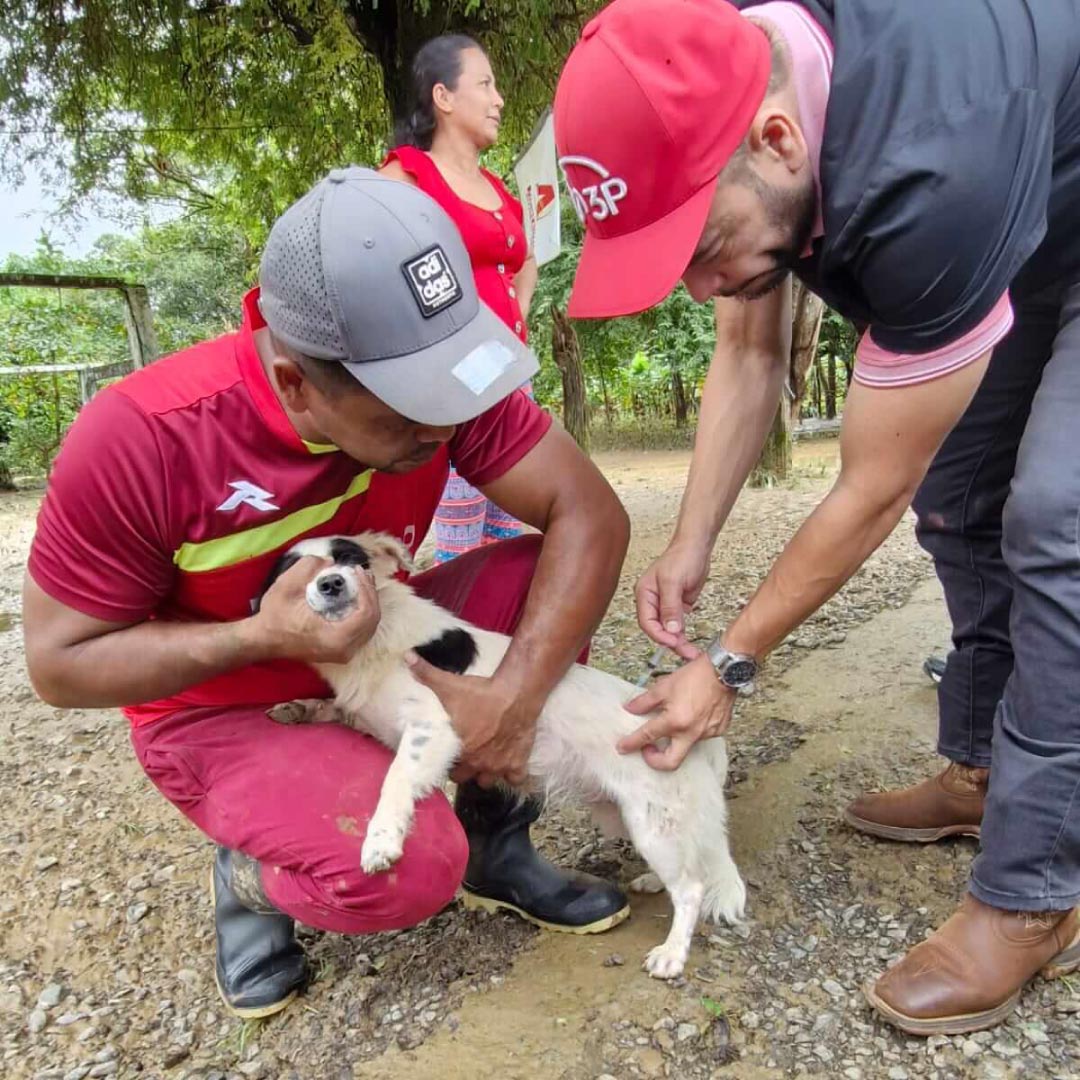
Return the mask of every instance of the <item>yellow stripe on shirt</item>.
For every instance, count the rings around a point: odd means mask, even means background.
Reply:
[[[370,484],[373,470],[368,470],[353,478],[345,492],[325,502],[300,509],[278,520],[230,535],[197,543],[183,543],[174,554],[173,561],[178,568],[189,573],[200,573],[223,568],[272,551],[331,519],[345,502],[365,492]]]

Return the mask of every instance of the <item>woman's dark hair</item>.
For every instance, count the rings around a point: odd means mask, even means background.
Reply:
[[[462,70],[461,54],[468,49],[481,47],[472,38],[461,34],[445,34],[427,41],[417,53],[412,63],[408,113],[396,123],[394,135],[395,145],[410,145],[426,151],[430,149],[436,126],[436,119],[432,96],[434,87],[441,83],[451,90],[455,89]]]

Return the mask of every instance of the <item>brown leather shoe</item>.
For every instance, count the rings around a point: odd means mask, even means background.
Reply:
[[[1040,972],[1045,978],[1055,978],[1080,968],[1080,907],[1063,912],[1010,912],[990,907],[968,894],[957,912],[932,936],[910,950],[904,958],[863,991],[871,1005],[885,1020],[909,1034],[922,1036],[963,1034],[996,1025],[1012,1012],[1026,983]]]
[[[912,842],[932,842],[952,835],[979,836],[984,803],[987,791],[989,770],[951,763],[944,771],[931,779],[907,789],[862,795],[846,808],[843,818],[855,829],[885,839]]]

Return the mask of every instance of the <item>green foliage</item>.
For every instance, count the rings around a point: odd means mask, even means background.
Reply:
[[[239,232],[201,222],[179,220],[129,238],[105,236],[86,259],[69,259],[44,240],[31,258],[10,256],[2,267],[3,272],[97,275],[119,277],[147,285],[161,349],[168,353],[224,332],[237,322],[242,291],[255,274],[252,254]],[[130,359],[121,297],[116,292],[9,287],[0,289],[0,323],[6,330],[0,349],[0,365],[18,367],[67,364],[105,364]],[[72,373],[61,373],[0,378],[0,462],[14,473],[39,475],[47,472],[62,437],[79,408],[78,377]]]
[[[837,416],[841,412],[853,371],[858,336],[852,323],[832,309],[826,308],[822,320],[817,353],[812,370],[808,374],[807,388],[802,405],[802,416],[824,418],[829,414],[830,396]]]
[[[727,1011],[725,1006],[708,996],[703,996],[700,1000],[702,1006],[715,1018],[722,1019],[727,1016]]]
[[[4,45],[0,54],[0,170],[15,179],[26,161],[36,159],[77,199],[102,191],[121,192],[143,203],[169,199],[240,226],[257,246],[280,211],[330,168],[351,162],[374,164],[382,157],[390,131],[391,105],[403,102],[409,60],[423,41],[448,29],[469,31],[488,49],[501,82],[509,89],[503,131],[505,146],[521,145],[550,95],[559,67],[585,18],[599,6],[599,0],[182,0],[82,0],[78,5],[9,0],[4,5]]]
[[[9,259],[6,270],[109,274],[148,285],[160,347],[169,352],[221,332],[237,320],[242,289],[252,282],[265,235],[277,215],[329,168],[351,162],[377,164],[386,148],[392,110],[403,102],[409,60],[423,40],[449,29],[473,34],[489,52],[507,102],[500,145],[488,155],[490,166],[504,176],[542,108],[549,103],[559,68],[582,24],[604,0],[189,0],[81,0],[76,4],[7,0],[0,53],[0,174],[15,181],[30,160],[52,174],[74,204],[96,192],[121,192],[146,207],[163,200],[187,209],[182,220],[143,230],[135,239],[104,238],[87,260],[67,260],[45,242],[30,260]],[[594,430],[615,439],[631,429],[640,440],[688,439],[715,338],[711,305],[695,305],[681,287],[658,307],[634,318],[577,322]],[[7,331],[0,362],[14,365],[119,360],[127,355],[120,300],[112,294],[0,289],[0,316]],[[0,455],[23,472],[46,469],[78,402],[74,376],[0,379]],[[551,358],[551,305],[565,309],[580,248],[580,224],[564,204],[565,253],[543,268],[530,315],[531,340],[543,363],[534,388],[543,404],[561,406],[561,377]],[[855,345],[851,325],[829,312],[822,329],[821,351],[838,359],[837,396],[842,397]]]
[[[592,416],[610,429],[618,428],[620,416],[664,418],[673,424],[675,413],[673,378],[680,377],[692,412],[700,396],[699,389],[714,349],[715,337],[711,305],[696,305],[681,286],[657,308],[637,316],[610,320],[577,320],[574,325],[579,338]],[[551,306],[565,310],[580,252],[582,230],[573,212],[564,205],[563,224],[564,249],[558,258],[542,268],[530,315],[530,342],[541,360],[541,372],[533,384],[539,401],[556,409],[561,401],[561,376],[551,360]]]

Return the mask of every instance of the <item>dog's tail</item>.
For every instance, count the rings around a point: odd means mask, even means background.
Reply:
[[[697,749],[707,760],[716,779],[701,794],[701,813],[698,840],[698,861],[705,887],[701,911],[705,918],[735,924],[741,922],[745,911],[746,889],[738,869],[731,856],[728,842],[727,809],[723,791],[727,770],[727,757],[724,739],[702,740]]]

